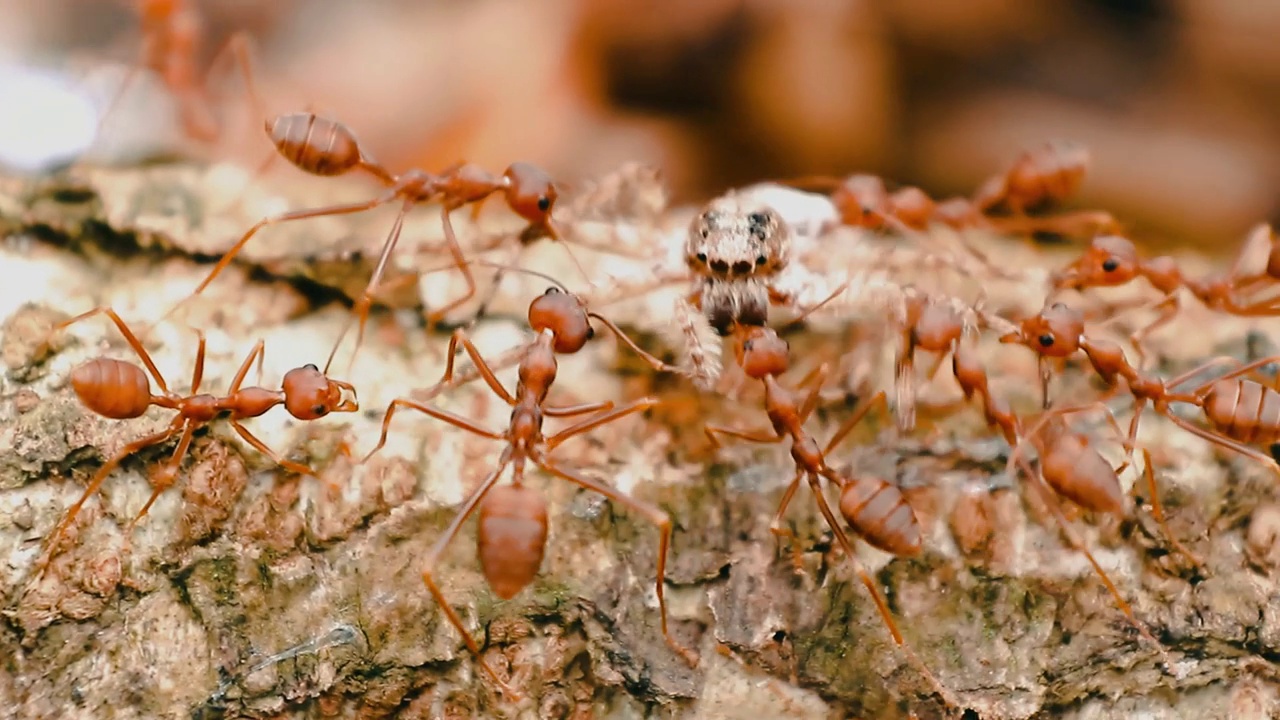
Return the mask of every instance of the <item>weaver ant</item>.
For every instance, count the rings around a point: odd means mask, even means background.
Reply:
[[[262,109],[253,74],[251,56],[252,40],[243,32],[236,32],[223,44],[207,67],[204,76],[200,78],[197,65],[204,33],[204,19],[190,0],[135,0],[142,37],[140,55],[99,118],[99,126],[103,125],[140,70],[147,69],[155,73],[178,101],[180,120],[185,134],[191,139],[205,143],[216,141],[221,133],[221,127],[212,107],[208,92],[209,79],[227,62],[234,62],[239,68],[254,108]]]
[[[790,453],[796,465],[796,474],[784,494],[769,530],[777,537],[794,539],[794,535],[782,525],[785,513],[802,480],[806,479],[820,511],[871,596],[894,641],[947,702],[954,705],[950,694],[906,643],[872,578],[858,560],[851,542],[832,511],[823,492],[820,477],[840,488],[839,512],[859,536],[876,548],[900,557],[914,557],[921,551],[922,528],[899,488],[882,479],[871,477],[849,478],[828,466],[825,457],[846,437],[873,406],[887,404],[883,390],[872,397],[841,426],[822,449],[802,426],[816,408],[819,391],[827,370],[825,364],[813,375],[814,385],[805,396],[783,385],[778,378],[789,369],[789,345],[768,326],[739,326],[734,345],[736,361],[746,376],[763,382],[765,408],[772,427],[766,431],[746,431],[707,424],[705,431],[713,446],[720,447],[717,434],[757,443],[776,443],[791,438]]]
[[[147,513],[160,494],[175,483],[180,462],[189,449],[195,431],[224,415],[238,435],[281,467],[298,474],[317,476],[313,469],[280,456],[240,423],[244,419],[261,416],[280,404],[295,418],[306,421],[315,420],[334,412],[355,412],[360,408],[353,385],[329,378],[311,364],[286,372],[279,390],[260,387],[241,387],[255,360],[261,369],[265,343],[260,339],[236,372],[225,395],[220,396],[199,392],[203,376],[206,345],[204,333],[196,329],[198,343],[189,395],[173,393],[142,344],[116,312],[108,307],[99,307],[58,324],[52,332],[57,332],[75,323],[104,313],[115,325],[146,368],[127,361],[99,356],[73,369],[70,382],[81,403],[95,413],[111,419],[130,419],[140,417],[152,406],[178,411],[167,428],[129,443],[108,459],[93,477],[80,498],[71,507],[50,536],[48,554],[39,568],[44,571],[61,537],[86,502],[126,457],[180,435],[176,450],[151,479],[153,493],[129,525],[128,535]],[[160,395],[152,393],[151,380],[159,387]]]
[[[915,406],[916,396],[914,359],[917,349],[935,353],[935,360],[925,376],[930,380],[935,377],[946,355],[955,351],[964,336],[972,333],[982,315],[976,307],[965,306],[957,299],[925,294],[911,286],[905,286],[903,297],[902,315],[899,319],[900,342],[895,361],[895,396],[898,426],[904,432],[912,430],[915,425]]]
[[[638,348],[618,327],[599,315],[588,311],[582,300],[548,275],[514,268],[519,271],[543,277],[556,284],[530,303],[527,322],[538,335],[525,349],[518,368],[519,380],[514,394],[507,391],[463,330],[456,330],[450,341],[449,358],[442,384],[451,381],[454,353],[460,343],[493,393],[514,408],[506,431],[492,431],[469,419],[407,398],[395,398],[385,413],[379,442],[367,456],[366,461],[385,445],[393,416],[399,408],[411,408],[481,437],[507,442],[495,467],[472,492],[428,554],[422,574],[424,584],[490,678],[511,698],[520,698],[484,660],[476,642],[443,595],[434,578],[438,561],[468,518],[479,508],[478,553],[484,576],[496,595],[505,600],[513,597],[534,580],[544,556],[548,531],[546,502],[538,492],[524,485],[525,463],[529,462],[550,474],[597,493],[643,516],[660,530],[655,589],[661,616],[661,631],[668,645],[692,665],[697,665],[697,656],[670,635],[664,587],[666,562],[672,530],[671,518],[662,509],[631,497],[603,483],[561,466],[547,455],[566,440],[659,404],[656,398],[644,398],[616,409],[612,401],[566,406],[549,405],[546,398],[557,377],[557,355],[578,353],[595,334],[590,320],[598,320],[619,339],[659,368],[664,364]],[[590,416],[548,437],[542,434],[543,417],[573,417]],[[496,484],[508,465],[512,468],[511,485]]]
[[[383,246],[369,282],[354,308],[359,322],[356,349],[361,343],[367,318],[389,259],[399,239],[404,219],[412,206],[439,201],[446,244],[456,267],[462,272],[467,288],[463,295],[429,314],[428,321],[432,325],[476,294],[476,284],[453,229],[450,214],[465,205],[479,203],[495,193],[502,193],[509,208],[529,223],[519,237],[528,243],[541,236],[561,237],[550,216],[559,194],[555,182],[543,171],[530,163],[513,162],[500,177],[474,164],[457,164],[438,174],[413,169],[396,176],[365,152],[349,127],[310,112],[279,115],[265,123],[265,128],[279,154],[300,170],[317,176],[335,176],[357,171],[370,175],[388,189],[381,195],[368,201],[291,211],[267,217],[255,224],[223,255],[200,284],[180,305],[205,289],[259,230],[273,224],[318,217],[359,213],[399,200],[403,205]],[[326,372],[351,322],[342,330],[325,367]]]
[[[1117,235],[1102,235],[1094,238],[1088,248],[1076,261],[1054,273],[1051,278],[1054,289],[1082,290],[1091,287],[1108,287],[1126,284],[1139,277],[1144,278],[1165,297],[1152,306],[1161,311],[1155,320],[1130,336],[1139,353],[1140,364],[1144,364],[1141,342],[1150,333],[1173,320],[1180,308],[1176,290],[1185,288],[1209,309],[1239,316],[1266,317],[1280,316],[1280,298],[1272,297],[1261,300],[1246,299],[1244,295],[1258,289],[1260,285],[1280,280],[1280,247],[1269,224],[1256,225],[1249,233],[1226,274],[1199,280],[1185,277],[1173,257],[1163,256],[1147,259],[1140,256],[1131,240]],[[1254,275],[1243,275],[1242,266],[1263,244],[1271,248],[1266,273]]]
[[[1039,314],[1024,321],[1018,330],[1003,335],[1000,342],[1024,344],[1042,357],[1066,357],[1080,350],[1085,353],[1095,371],[1114,393],[1120,389],[1119,380],[1123,379],[1136,402],[1126,445],[1130,454],[1135,446],[1139,420],[1148,403],[1158,413],[1191,434],[1260,462],[1280,474],[1280,466],[1274,458],[1247,445],[1280,443],[1280,392],[1257,381],[1240,377],[1279,360],[1280,356],[1267,357],[1243,365],[1223,375],[1204,382],[1188,391],[1178,392],[1173,390],[1206,370],[1222,364],[1240,362],[1228,357],[1214,358],[1170,380],[1143,374],[1125,358],[1122,348],[1112,341],[1091,339],[1085,335],[1082,317],[1062,303],[1054,303]],[[1171,403],[1188,403],[1200,409],[1212,427],[1212,431],[1197,426],[1173,413]]]
[[[1113,231],[1118,225],[1111,215],[1103,211],[1082,211],[1063,213],[1055,216],[1030,218],[1027,214],[1060,203],[1076,194],[1091,162],[1088,150],[1077,143],[1066,141],[1051,141],[1022,153],[1007,170],[984,181],[973,195],[972,204],[984,216],[995,220],[999,211],[1007,211],[1009,220],[1028,222],[1030,228],[1049,231],[1064,235]]]

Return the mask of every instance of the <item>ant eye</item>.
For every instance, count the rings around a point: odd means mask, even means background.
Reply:
[[[594,327],[588,326],[586,334],[586,338],[589,340],[594,338],[595,334]]]
[[[756,258],[755,264],[758,266],[764,266],[767,262],[767,256],[761,255]]]
[[[1050,307],[1051,309],[1058,310],[1063,310],[1067,309],[1066,303],[1060,302],[1054,302]]]
[[[706,253],[698,253],[696,256],[699,261],[704,263],[707,261],[707,257]]]
[[[547,288],[544,295],[554,295],[560,292],[559,288],[553,286]]]
[[[318,372],[318,368],[315,364],[309,363],[302,367],[303,369]]]
[[[328,411],[325,405],[317,405],[312,408],[312,414],[318,417],[326,415]]]
[[[1119,262],[1114,258],[1107,258],[1102,264],[1102,269],[1106,272],[1114,272],[1118,268]]]
[[[538,197],[537,206],[540,211],[546,212],[550,208],[551,204],[550,198],[545,195]]]
[[[1041,346],[1046,347],[1050,347],[1054,344],[1055,340],[1054,336],[1051,334],[1043,334],[1037,339]]]

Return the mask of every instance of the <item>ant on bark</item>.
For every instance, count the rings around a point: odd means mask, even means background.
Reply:
[[[1280,247],[1270,225],[1263,222],[1250,231],[1226,274],[1199,280],[1186,277],[1171,256],[1161,256],[1148,259],[1141,257],[1132,241],[1119,235],[1101,235],[1094,238],[1087,249],[1075,262],[1053,273],[1051,281],[1054,290],[1117,286],[1126,284],[1140,277],[1144,278],[1164,297],[1150,307],[1160,311],[1155,320],[1129,336],[1139,354],[1139,365],[1146,365],[1141,343],[1146,336],[1173,320],[1181,309],[1177,289],[1184,288],[1211,310],[1246,317],[1280,317],[1280,297],[1271,296],[1260,300],[1247,297],[1262,287],[1280,281]],[[1243,263],[1265,245],[1271,247],[1266,272],[1252,275],[1243,274]]]
[[[205,334],[197,329],[198,343],[189,395],[173,393],[143,345],[111,307],[98,307],[56,325],[53,333],[101,313],[108,316],[144,365],[102,356],[85,362],[71,372],[71,385],[82,404],[90,410],[109,419],[130,419],[142,416],[153,406],[177,411],[168,428],[128,443],[104,463],[49,537],[48,553],[40,565],[41,574],[51,559],[61,537],[86,502],[126,457],[180,435],[175,452],[151,479],[153,493],[128,527],[127,538],[162,492],[175,484],[180,463],[189,448],[196,430],[224,415],[240,437],[286,470],[315,477],[313,469],[282,457],[244,427],[239,421],[260,416],[281,404],[293,417],[305,421],[317,420],[333,412],[356,412],[359,406],[353,385],[329,378],[311,364],[286,372],[279,390],[257,387],[241,387],[255,360],[261,372],[265,343],[260,339],[236,372],[225,396],[199,392],[203,376],[206,347]],[[152,379],[161,391],[159,395],[152,393]]]
[[[871,408],[887,404],[883,390],[872,397],[838,429],[822,449],[802,426],[815,409],[827,366],[821,366],[812,377],[813,386],[804,397],[778,380],[789,369],[789,346],[771,327],[743,325],[735,331],[735,359],[746,376],[763,382],[765,408],[771,424],[770,431],[746,431],[708,424],[704,431],[714,447],[720,446],[717,434],[756,443],[778,443],[788,438],[792,440],[790,453],[796,465],[795,477],[785,491],[769,530],[777,537],[795,539],[793,534],[783,526],[783,517],[803,478],[807,481],[819,510],[872,598],[895,643],[949,705],[956,705],[952,696],[905,641],[873,579],[858,560],[852,544],[826,500],[820,480],[825,479],[840,489],[839,511],[855,532],[872,546],[900,557],[914,557],[921,551],[922,533],[918,520],[897,486],[876,477],[847,477],[828,466],[825,458],[856,426]]]
[[[514,394],[507,391],[463,330],[456,330],[451,339],[443,385],[452,381],[454,353],[460,343],[493,393],[512,407],[510,423],[504,432],[490,430],[467,418],[406,398],[395,398],[384,415],[380,440],[366,457],[366,461],[385,445],[393,416],[399,408],[411,408],[479,436],[507,443],[495,467],[464,501],[460,510],[429,552],[422,573],[424,584],[489,677],[512,699],[520,698],[484,660],[476,642],[441,592],[435,580],[436,564],[469,517],[479,509],[478,555],[485,578],[495,593],[504,600],[514,597],[534,579],[540,567],[546,547],[548,528],[546,503],[540,493],[524,485],[525,465],[529,462],[552,475],[597,493],[639,514],[658,528],[660,534],[655,585],[664,640],[691,665],[697,666],[697,655],[670,635],[664,586],[666,561],[672,532],[672,521],[664,510],[629,496],[601,482],[564,467],[547,456],[559,445],[574,437],[659,404],[655,398],[644,398],[615,409],[612,400],[569,406],[551,406],[546,399],[557,377],[557,354],[576,354],[595,334],[590,320],[599,321],[624,343],[659,369],[667,366],[643,351],[610,321],[588,310],[584,302],[553,278],[533,271],[511,268],[550,280],[555,284],[529,304],[528,323],[538,336],[526,347],[519,365],[519,380]],[[590,416],[548,437],[541,428],[545,417],[576,417]],[[512,470],[511,485],[496,484],[508,465]]]
[[[475,164],[459,163],[437,174],[415,169],[396,175],[374,160],[362,147],[352,131],[341,123],[309,112],[280,115],[266,122],[265,129],[279,154],[303,172],[319,176],[336,176],[358,171],[370,175],[387,189],[384,193],[368,201],[291,211],[263,218],[237,240],[190,295],[167,312],[165,318],[202,291],[224,270],[253,236],[267,226],[303,219],[363,212],[399,200],[402,205],[377,260],[368,284],[355,305],[353,317],[358,318],[357,351],[361,343],[367,318],[390,257],[399,240],[404,219],[412,207],[434,201],[440,202],[445,244],[468,287],[462,296],[427,315],[431,326],[476,294],[476,284],[455,234],[450,217],[453,211],[467,205],[475,205],[500,192],[511,210],[529,223],[519,236],[523,243],[545,236],[561,238],[551,215],[559,194],[556,184],[542,169],[525,162],[512,163],[500,177]],[[325,366],[326,373],[351,323],[346,324],[341,332]]]
[[[1280,392],[1256,380],[1241,377],[1280,360],[1280,356],[1266,357],[1246,364],[1229,357],[1214,358],[1170,380],[1144,374],[1128,362],[1118,344],[1104,340],[1094,340],[1085,335],[1083,316],[1061,303],[1054,303],[1000,338],[1000,342],[1022,344],[1038,353],[1043,361],[1050,357],[1064,358],[1083,350],[1097,375],[1111,388],[1109,396],[1120,390],[1119,380],[1123,379],[1135,403],[1126,443],[1127,450],[1132,453],[1136,440],[1139,420],[1149,402],[1156,412],[1191,434],[1260,462],[1280,474],[1280,466],[1274,458],[1247,445],[1280,443]],[[1200,409],[1214,430],[1202,429],[1172,412],[1171,403],[1188,403]],[[1224,364],[1240,365],[1224,375],[1210,379],[1187,391],[1175,392],[1176,388],[1209,369]]]

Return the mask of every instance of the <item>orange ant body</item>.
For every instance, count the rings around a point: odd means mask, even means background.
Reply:
[[[903,311],[900,323],[900,343],[895,362],[895,396],[898,426],[901,431],[911,431],[915,425],[915,403],[916,397],[914,359],[917,349],[935,353],[935,361],[925,376],[931,380],[936,374],[947,354],[955,351],[964,336],[971,332],[981,317],[977,309],[963,306],[958,300],[928,295],[908,285],[904,288]]]
[[[505,389],[463,330],[456,330],[451,340],[443,385],[451,382],[454,353],[460,343],[491,390],[513,408],[508,428],[503,433],[489,430],[468,419],[407,398],[396,398],[385,413],[380,440],[365,460],[384,447],[396,409],[409,407],[479,436],[507,442],[496,466],[464,501],[462,507],[428,554],[422,573],[424,584],[490,678],[511,698],[519,697],[484,660],[477,644],[441,592],[434,577],[439,559],[471,514],[479,508],[478,555],[486,580],[500,599],[511,599],[530,583],[537,574],[544,555],[548,531],[546,503],[540,494],[524,485],[525,464],[530,462],[548,473],[595,492],[646,517],[660,532],[655,588],[661,616],[661,631],[668,645],[693,666],[698,662],[695,654],[676,641],[669,631],[664,587],[666,562],[672,530],[671,518],[661,509],[630,497],[603,483],[558,465],[547,455],[566,440],[656,405],[657,399],[645,398],[616,409],[611,401],[570,406],[547,405],[547,396],[557,377],[557,354],[576,354],[595,334],[589,320],[599,320],[622,341],[656,367],[664,365],[638,348],[623,332],[605,318],[588,311],[577,295],[553,286],[529,305],[528,322],[537,335],[523,353],[518,370],[519,381],[514,396]],[[543,436],[543,417],[574,417],[592,413],[590,417],[552,435]],[[496,484],[509,464],[512,469],[511,485],[500,486]]]
[[[90,410],[109,419],[129,419],[139,417],[155,406],[178,411],[168,428],[127,444],[105,462],[50,536],[49,556],[86,501],[98,490],[112,471],[128,456],[181,435],[176,448],[169,460],[152,479],[153,493],[129,526],[130,534],[162,492],[175,483],[179,464],[190,447],[195,430],[224,415],[240,437],[282,467],[295,473],[316,476],[309,467],[283,458],[240,424],[241,420],[260,416],[281,404],[295,418],[306,421],[318,419],[332,412],[354,412],[359,409],[353,385],[328,378],[312,364],[286,372],[280,390],[241,386],[256,359],[261,369],[265,343],[260,340],[242,363],[224,396],[198,392],[203,376],[206,343],[204,334],[198,330],[198,344],[189,396],[173,393],[140,341],[112,308],[98,307],[57,325],[54,332],[101,313],[109,317],[145,366],[102,356],[80,365],[71,373],[71,382],[78,399]],[[151,380],[159,387],[160,394],[152,394]]]
[[[787,488],[769,529],[775,536],[795,538],[783,525],[783,517],[802,480],[806,478],[820,511],[876,605],[895,642],[946,701],[952,704],[950,694],[906,643],[873,579],[858,560],[851,542],[832,511],[822,491],[820,479],[825,479],[840,489],[839,512],[859,536],[877,548],[900,557],[918,556],[923,540],[919,522],[899,489],[881,478],[850,478],[829,467],[824,457],[846,437],[873,406],[886,404],[884,391],[877,393],[845,422],[822,449],[802,426],[815,409],[826,366],[817,371],[813,388],[803,397],[777,380],[789,367],[789,346],[771,327],[743,326],[738,329],[734,345],[737,362],[745,375],[764,383],[765,406],[772,428],[767,431],[746,431],[707,424],[704,431],[714,447],[720,445],[717,434],[757,443],[776,443],[791,438],[790,453],[796,465],[796,474]]]
[[[1113,597],[1117,605],[1139,632],[1160,651],[1169,665],[1166,651],[1134,613],[1090,551],[1076,534],[1053,495],[1057,495],[1088,511],[1122,517],[1127,513],[1118,476],[1130,463],[1113,468],[1097,450],[1089,438],[1071,429],[1063,416],[1101,407],[1100,403],[1047,410],[1025,432],[1021,419],[1014,415],[1006,402],[990,392],[988,375],[971,346],[959,343],[952,355],[953,371],[967,398],[979,395],[987,425],[999,431],[1012,448],[1006,466],[1006,474],[1016,465],[1025,473],[1035,491],[1074,547],[1084,554]],[[1144,449],[1144,479],[1151,495],[1153,516],[1172,545],[1195,565],[1202,564],[1169,530],[1158,496],[1150,453]],[[1035,450],[1040,459],[1038,471],[1032,469],[1025,456],[1028,447]],[[1106,416],[1118,436],[1121,430],[1108,410]]]
[[[1030,218],[1027,214],[1061,203],[1077,193],[1091,162],[1089,151],[1077,143],[1065,141],[1051,141],[1022,153],[1007,170],[984,181],[973,196],[972,203],[983,216],[994,219],[1001,210],[1007,211],[1011,219],[1029,222],[1032,228],[1037,223],[1048,222],[1041,229],[1068,235],[1068,229],[1075,229],[1077,233],[1113,230],[1118,225],[1109,213],[1098,211],[1069,212],[1048,218]]]
[[[469,204],[479,203],[495,193],[502,193],[509,207],[529,223],[520,237],[528,241],[543,235],[559,237],[550,216],[558,196],[556,185],[547,174],[530,163],[512,163],[500,177],[474,164],[456,164],[438,175],[415,169],[396,176],[367,154],[349,128],[338,122],[308,112],[279,115],[266,122],[265,128],[280,155],[302,171],[319,176],[336,176],[358,171],[372,176],[387,188],[384,193],[368,201],[298,210],[265,217],[248,230],[222,257],[187,299],[198,295],[223,271],[251,238],[266,226],[309,218],[359,213],[399,200],[403,205],[383,246],[367,287],[356,303],[355,315],[359,320],[358,349],[374,296],[399,237],[405,216],[414,205],[439,201],[446,245],[466,283],[466,293],[427,316],[431,325],[476,294],[476,283],[456,237],[450,217],[452,211]],[[349,325],[342,331],[326,365],[326,372]]]
[[[204,30],[204,19],[190,0],[135,0],[142,37],[140,56],[98,120],[100,125],[115,107],[140,69],[152,70],[178,101],[180,117],[184,131],[189,138],[206,143],[215,141],[221,133],[221,127],[212,108],[207,85],[215,70],[229,59],[239,66],[254,108],[262,108],[253,77],[250,37],[241,31],[233,34],[210,62],[203,79],[197,69]]]
[[[1260,300],[1246,299],[1245,294],[1257,289],[1262,282],[1280,281],[1280,249],[1270,226],[1264,223],[1257,226],[1250,232],[1226,274],[1201,280],[1185,277],[1172,257],[1141,258],[1131,240],[1117,235],[1102,235],[1094,238],[1088,248],[1076,261],[1054,273],[1052,277],[1053,288],[1081,290],[1091,287],[1106,287],[1124,285],[1142,276],[1165,297],[1153,306],[1161,311],[1154,321],[1134,333],[1130,338],[1142,355],[1141,341],[1152,332],[1171,321],[1179,311],[1178,288],[1184,288],[1211,310],[1246,317],[1280,317],[1280,298],[1271,297]],[[1266,273],[1246,277],[1242,272],[1243,262],[1264,243],[1272,246]]]
[[[1066,357],[1083,350],[1097,374],[1116,391],[1122,378],[1136,403],[1125,446],[1131,454],[1135,445],[1139,421],[1148,402],[1156,412],[1191,434],[1260,462],[1280,474],[1280,468],[1275,459],[1247,445],[1280,442],[1280,392],[1254,380],[1240,377],[1280,359],[1275,356],[1244,364],[1226,374],[1204,382],[1188,391],[1175,393],[1175,389],[1209,368],[1229,362],[1238,362],[1231,358],[1215,358],[1170,380],[1144,374],[1127,361],[1119,345],[1109,341],[1091,339],[1085,335],[1083,317],[1062,303],[1054,303],[1035,316],[1023,321],[1019,328],[1001,337],[1001,342],[1023,344],[1040,354],[1042,360],[1047,357]],[[1200,409],[1214,430],[1201,428],[1173,413],[1171,403],[1188,403]]]

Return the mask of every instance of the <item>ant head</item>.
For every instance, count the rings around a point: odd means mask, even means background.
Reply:
[[[1067,357],[1079,349],[1079,339],[1084,333],[1084,320],[1082,315],[1062,302],[1055,302],[1045,308],[1037,315],[1023,321],[1016,342],[1020,342],[1041,355],[1049,357]]]
[[[302,420],[314,420],[325,416],[332,412],[353,412],[359,409],[354,387],[348,383],[329,379],[313,363],[291,370],[284,375],[282,386],[285,397],[284,405],[287,411],[296,418]]]
[[[582,349],[588,341],[594,337],[594,330],[590,324],[585,305],[577,296],[553,286],[548,289],[531,303],[528,312],[528,320],[531,327],[535,332],[551,331],[554,337],[554,349],[556,353],[569,354],[574,353]]]
[[[779,375],[786,372],[789,367],[789,344],[772,329],[766,326],[742,326],[738,332],[738,341],[735,345],[735,353],[739,365],[747,376],[756,379]]]
[[[1079,259],[1068,268],[1068,272],[1058,284],[1062,287],[1081,288],[1091,286],[1108,286],[1126,283],[1136,276],[1138,268],[1138,257],[1136,249],[1132,242],[1126,238],[1116,235],[1101,235],[1094,238],[1089,247]]]
[[[878,218],[881,211],[887,200],[887,192],[882,180],[878,176],[863,174],[857,174],[847,177],[832,194],[831,199],[842,214],[845,224],[858,225]]]
[[[558,198],[558,192],[552,178],[541,169],[529,163],[517,162],[509,166],[504,175],[507,182],[506,191],[507,201],[512,210],[533,225],[544,226],[549,222],[552,210]]]

